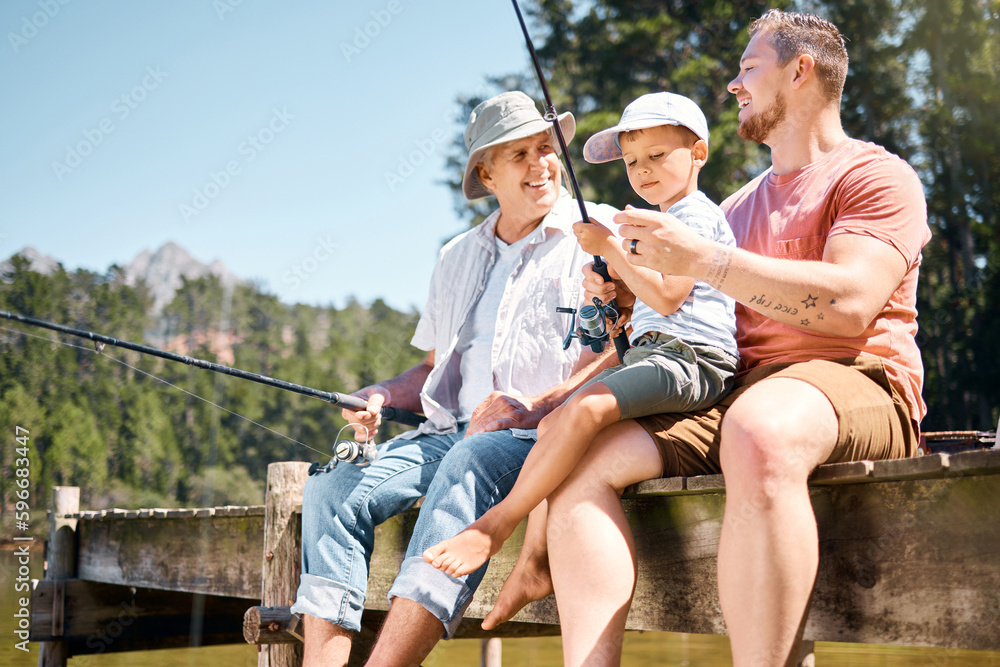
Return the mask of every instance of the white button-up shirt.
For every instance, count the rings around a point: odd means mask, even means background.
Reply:
[[[550,212],[533,232],[506,284],[497,315],[497,326],[491,353],[494,389],[517,395],[534,396],[569,378],[582,348],[575,340],[566,351],[561,348],[572,316],[556,312],[557,306],[580,308],[583,296],[581,267],[594,259],[580,248],[570,226],[581,219],[578,203],[564,191]],[[435,365],[421,390],[421,402],[428,421],[418,430],[422,432],[454,432],[459,412],[458,393],[461,386],[460,357],[454,352],[462,330],[484,289],[496,257],[495,229],[500,213],[498,209],[477,227],[456,237],[442,248],[431,281],[427,303],[416,328],[412,344],[420,349],[435,352]],[[609,206],[586,203],[588,215],[608,225],[617,210]]]

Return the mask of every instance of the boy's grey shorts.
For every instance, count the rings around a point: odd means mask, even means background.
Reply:
[[[602,372],[583,385],[570,399],[586,387],[599,381],[607,386],[617,400],[622,420],[663,413],[692,411],[710,407],[725,395],[731,387],[737,364],[737,358],[716,347],[685,342],[669,334],[653,332],[642,335],[625,355],[623,365]]]

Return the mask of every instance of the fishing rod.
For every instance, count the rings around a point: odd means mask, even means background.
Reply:
[[[301,394],[321,399],[334,405],[357,411],[366,410],[367,403],[364,399],[336,392],[327,392],[258,374],[175,353],[98,334],[6,311],[0,311],[0,316],[14,321],[55,331],[95,341],[95,346],[98,353],[102,351],[105,344],[111,345],[247,380]],[[417,426],[425,421],[425,417],[401,409],[384,406],[380,410],[383,419],[411,426]]]
[[[543,117],[552,124],[557,140],[566,164],[569,179],[584,222],[589,222],[590,218],[587,212],[585,202],[570,157],[567,143],[563,134],[556,110],[548,89],[536,52],[517,0],[512,0],[513,5],[542,91],[546,101],[547,107]],[[624,354],[630,349],[627,334],[623,331],[613,339],[620,362],[624,360]],[[593,269],[607,282],[611,280],[606,263],[600,255],[594,255]],[[608,305],[614,313],[620,312],[613,299]],[[597,310],[603,322],[604,311],[598,306]],[[581,311],[582,317],[584,309],[594,308],[586,305]],[[606,340],[605,333],[599,340]]]

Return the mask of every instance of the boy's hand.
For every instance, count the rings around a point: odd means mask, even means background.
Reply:
[[[608,321],[608,326],[612,329],[610,333],[612,338],[618,335],[630,321],[632,309],[635,299],[635,295],[625,287],[618,289],[618,283],[612,280],[606,281],[597,273],[593,269],[593,263],[589,263],[583,267],[584,279],[582,284],[585,290],[585,297],[586,303],[590,304],[595,297],[605,304],[616,298],[616,306],[620,315],[616,322]]]
[[[595,271],[592,262],[585,265],[582,270],[584,276],[582,284],[585,291],[585,303],[592,303],[592,299],[596,297],[603,303],[607,303],[614,299],[619,307],[630,307],[634,302],[636,297],[622,281],[606,280]]]
[[[580,245],[584,250],[590,254],[597,255],[607,255],[607,251],[614,237],[609,229],[592,218],[590,223],[577,222],[573,225],[573,229]]]

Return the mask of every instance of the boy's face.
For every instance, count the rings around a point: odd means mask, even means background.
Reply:
[[[659,206],[661,211],[665,211],[682,198],[697,189],[697,174],[707,158],[707,144],[702,140],[695,141],[686,129],[673,126],[659,126],[628,133],[622,133],[619,139],[629,181],[635,192],[650,204]]]

